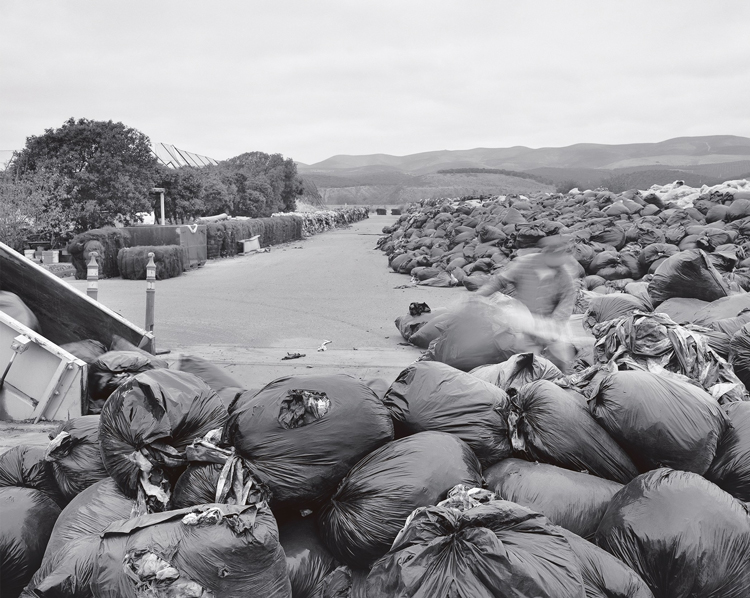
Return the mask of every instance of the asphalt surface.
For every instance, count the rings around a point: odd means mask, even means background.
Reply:
[[[433,307],[451,304],[466,292],[462,290],[419,287],[404,289],[393,288],[410,282],[408,276],[391,273],[385,255],[375,247],[383,226],[394,223],[394,216],[374,216],[357,224],[271,249],[270,252],[209,261],[204,267],[156,284],[155,332],[157,349],[199,355],[224,366],[249,388],[258,388],[277,377],[302,371],[320,373],[342,371],[364,378],[380,377],[390,383],[402,368],[420,356],[416,348],[399,345],[404,342],[394,325],[395,317],[407,313],[411,301],[424,301]],[[145,282],[115,279],[99,281],[99,301],[133,322],[143,327],[145,312]],[[304,358],[281,362],[287,352],[304,353]],[[85,293],[86,281],[65,280]],[[333,341],[324,353],[316,351],[325,340]]]

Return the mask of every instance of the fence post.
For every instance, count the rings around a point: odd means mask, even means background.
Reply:
[[[96,257],[98,257],[98,252],[94,251],[90,253],[90,261],[87,265],[87,295],[96,301],[98,298],[98,288],[99,266]]]
[[[146,293],[146,310],[145,331],[153,333],[154,327],[154,315],[155,293],[155,282],[156,278],[155,274],[156,266],[154,260],[154,255],[153,251],[148,253],[149,260],[146,267],[146,278],[147,282]]]

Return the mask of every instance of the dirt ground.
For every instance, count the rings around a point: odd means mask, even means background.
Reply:
[[[467,292],[462,289],[445,289],[425,287],[394,288],[409,283],[409,277],[390,272],[385,255],[375,247],[383,226],[393,223],[396,216],[375,216],[354,225],[274,248],[270,252],[210,261],[203,267],[171,280],[157,281],[155,327],[157,349],[201,356],[223,366],[248,389],[256,389],[279,377],[292,374],[345,372],[364,379],[381,378],[381,384],[390,384],[404,367],[419,357],[419,349],[406,345],[394,325],[395,317],[407,313],[411,301],[426,302],[433,307],[451,304]],[[99,301],[142,327],[145,315],[145,281],[113,279],[99,282]],[[0,425],[0,448],[20,443],[46,444],[48,430],[16,424]],[[87,282],[65,278],[66,282],[85,292]],[[288,352],[305,354],[304,358],[281,361]],[[326,339],[332,341],[324,352],[317,350]]]

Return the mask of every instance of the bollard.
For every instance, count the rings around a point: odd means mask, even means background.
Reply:
[[[98,252],[94,251],[90,253],[90,261],[87,265],[87,295],[96,301],[98,297],[98,286],[99,266],[96,260],[98,256]]]
[[[146,293],[146,311],[145,330],[148,332],[153,332],[154,326],[154,312],[155,294],[156,266],[154,260],[154,255],[153,251],[148,253],[149,260],[146,269],[146,278],[147,282]]]

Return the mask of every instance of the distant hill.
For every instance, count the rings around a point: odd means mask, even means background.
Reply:
[[[430,192],[429,197],[461,195],[457,192],[471,187],[472,183],[489,193],[530,192],[529,183],[537,184],[538,189],[553,190],[571,185],[581,188],[594,188],[604,185],[644,188],[681,179],[692,185],[710,184],[740,177],[750,171],[750,138],[727,135],[718,136],[682,137],[661,142],[616,145],[594,144],[579,144],[558,148],[530,148],[522,146],[507,148],[480,148],[469,150],[445,150],[398,156],[384,154],[364,155],[337,155],[312,165],[297,164],[300,175],[314,182],[327,204],[330,197],[345,198],[370,203],[364,199],[378,201],[383,198],[398,202],[400,198]],[[428,179],[435,176],[452,177],[470,174],[480,177],[468,181],[455,178]]]

